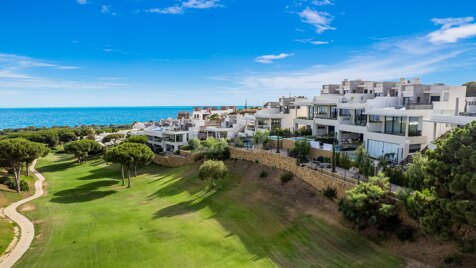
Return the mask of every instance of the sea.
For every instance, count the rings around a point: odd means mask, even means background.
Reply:
[[[0,129],[10,129],[31,127],[71,126],[90,125],[131,124],[134,122],[156,121],[171,117],[176,119],[178,112],[193,112],[193,106],[159,106],[157,107],[104,107],[52,108],[0,108]]]

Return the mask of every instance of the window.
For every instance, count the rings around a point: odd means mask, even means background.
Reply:
[[[415,153],[420,151],[421,149],[421,144],[411,144],[409,147],[409,153]]]
[[[406,123],[406,117],[386,116],[385,119],[385,133],[388,134],[397,135],[401,135],[401,136],[405,135]]]
[[[335,106],[330,106],[331,113],[330,116],[331,119],[337,119],[337,107]]]
[[[449,99],[449,92],[446,92],[445,94],[444,92],[443,101],[447,102]]]
[[[355,125],[359,125],[362,126],[366,125],[367,121],[367,115],[364,114],[364,109],[356,109],[355,112],[355,117],[354,121]]]
[[[380,156],[384,156],[386,155],[390,157],[390,159],[394,160],[398,159],[400,151],[402,150],[399,146],[398,144],[389,143],[381,141],[373,140],[369,139],[367,143],[367,151],[370,157],[375,158],[379,158]]]
[[[348,109],[340,109],[339,111],[339,115],[342,116],[350,116],[350,110]]]
[[[370,122],[381,122],[380,115],[370,115],[369,117]]]
[[[409,124],[408,135],[411,136],[421,136],[421,132],[419,129],[419,118],[417,117],[409,117]]]

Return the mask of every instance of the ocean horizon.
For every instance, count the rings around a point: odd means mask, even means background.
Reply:
[[[25,108],[0,108],[0,129],[7,129],[24,128],[32,126],[37,127],[67,126],[94,125],[108,125],[131,124],[136,121],[140,122],[155,121],[162,119],[171,117],[173,118],[177,117],[178,112],[192,112],[195,106],[112,106],[110,107],[47,107]],[[205,106],[208,107],[221,107],[219,106]]]

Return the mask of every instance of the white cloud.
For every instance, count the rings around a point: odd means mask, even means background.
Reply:
[[[228,81],[235,84],[237,89],[257,93],[268,99],[272,96],[287,95],[290,91],[294,94],[311,96],[318,94],[323,83],[337,83],[346,78],[353,79],[376,80],[397,80],[401,77],[414,77],[439,72],[446,72],[459,69],[465,66],[473,66],[476,59],[476,48],[470,44],[450,45],[434,45],[422,36],[404,38],[394,38],[376,43],[364,50],[357,52],[346,60],[339,63],[333,63],[329,65],[316,65],[284,72],[263,72],[243,74],[235,74],[228,76]],[[227,76],[221,76],[222,80]]]
[[[111,10],[111,6],[109,5],[102,5],[101,8],[101,13],[105,14],[109,14],[114,16],[118,14],[116,13]]]
[[[178,14],[183,14],[186,9],[205,9],[217,7],[220,7],[220,0],[188,0],[186,1],[182,1],[180,4],[164,8],[154,8],[146,10],[146,12],[152,13],[167,14],[177,15]]]
[[[182,7],[185,8],[186,8],[205,9],[219,6],[219,0],[189,0],[182,3]]]
[[[77,3],[81,5],[87,4],[87,0],[77,0]]]
[[[170,6],[172,7],[162,8],[155,8],[147,10],[146,12],[152,13],[167,14],[182,14],[183,12],[183,8],[179,6]]]
[[[302,21],[311,25],[315,27],[317,33],[321,33],[328,30],[335,30],[335,28],[331,26],[330,25],[334,18],[332,15],[326,12],[316,11],[311,9],[307,7],[307,8],[300,12],[299,15]]]
[[[104,48],[103,51],[107,53],[118,53],[126,55],[127,53],[128,52],[118,49],[108,48]]]
[[[436,18],[432,19],[435,25],[441,25],[440,29],[431,33],[427,35],[429,41],[434,44],[455,43],[462,39],[470,38],[476,36],[476,23],[471,23],[475,19],[472,17],[466,17],[462,18]]]
[[[265,55],[255,58],[254,62],[256,62],[266,64],[270,64],[274,62],[276,60],[284,59],[288,57],[292,56],[295,54],[291,54],[281,53],[282,54],[274,55]]]
[[[11,54],[0,54],[0,90],[7,89],[88,89],[100,89],[109,88],[117,86],[121,86],[124,84],[105,82],[93,82],[73,81],[58,79],[54,79],[47,77],[42,77],[29,74],[31,70],[40,68],[48,70],[54,74],[59,70],[66,70],[79,69],[79,67],[74,66],[60,65],[24,56]]]
[[[315,0],[312,2],[314,5],[321,6],[330,5],[334,5],[334,3],[330,0]]]
[[[328,41],[324,41],[309,39],[296,39],[295,41],[297,42],[310,44],[315,45],[325,45],[331,43]]]

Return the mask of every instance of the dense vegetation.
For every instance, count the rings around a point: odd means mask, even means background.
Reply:
[[[79,164],[86,161],[88,156],[91,155],[101,152],[102,148],[102,146],[97,142],[93,140],[85,139],[81,140],[74,141],[69,143],[64,146],[64,150],[68,153],[73,154],[77,159]]]
[[[464,82],[463,86],[467,86],[466,96],[469,97],[476,97],[476,81],[473,81],[465,83]]]
[[[13,171],[15,180],[13,185],[19,193],[22,189],[21,174],[21,168],[24,163],[26,170],[27,176],[29,175],[28,173],[29,167],[32,162],[40,157],[43,157],[47,155],[49,151],[47,147],[42,144],[34,142],[19,138],[12,139],[8,139],[0,140],[0,166],[12,169]],[[23,190],[28,190],[24,185]]]
[[[436,149],[428,151],[425,156],[419,156],[415,162],[411,165],[407,173],[411,183],[418,191],[412,194],[401,194],[410,215],[418,219],[425,232],[437,234],[446,239],[456,239],[464,250],[473,250],[476,242],[476,195],[476,121],[462,128],[456,129],[439,141]]]
[[[369,178],[369,182],[361,183],[346,193],[346,197],[340,200],[339,205],[339,210],[341,210],[345,218],[355,223],[361,229],[371,226],[376,226],[379,230],[390,231],[394,231],[400,223],[400,220],[397,214],[394,199],[393,199],[389,190],[389,181],[381,172],[378,176]]]

